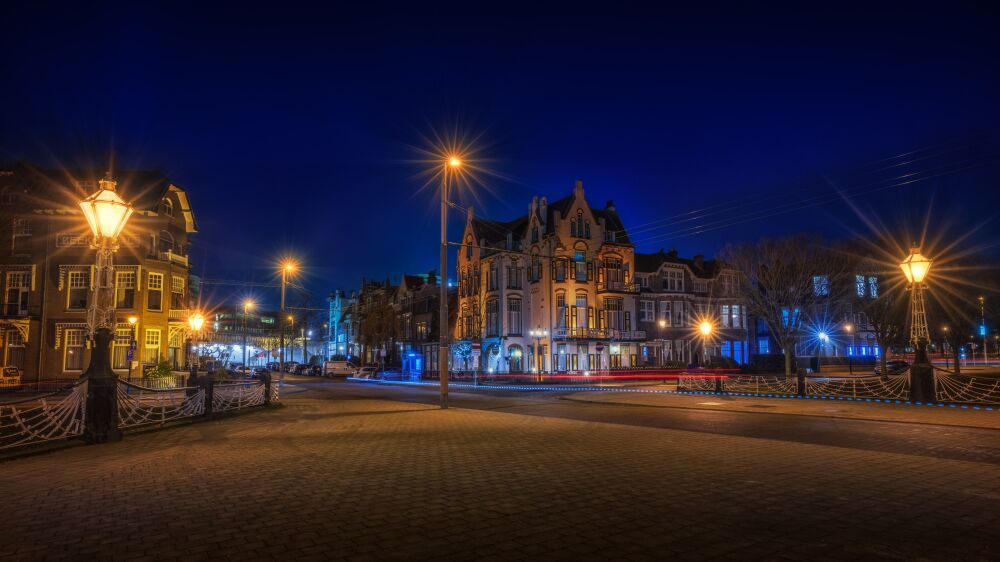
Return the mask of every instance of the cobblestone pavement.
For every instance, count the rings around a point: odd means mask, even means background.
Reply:
[[[346,398],[334,392],[289,390],[280,409],[137,435],[113,445],[76,448],[0,463],[0,500],[5,509],[0,555],[4,559],[378,559],[385,558],[572,559],[913,559],[983,560],[1000,558],[1000,468],[995,464],[749,437],[454,408],[444,412],[428,405],[373,398]]]

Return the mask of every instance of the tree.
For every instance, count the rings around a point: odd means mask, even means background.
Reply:
[[[864,330],[873,336],[881,352],[880,356],[881,372],[886,374],[888,349],[892,346],[905,345],[907,338],[906,330],[909,298],[902,284],[886,282],[893,276],[898,276],[900,272],[891,270],[880,262],[871,258],[861,258],[856,261],[851,272],[858,277],[855,281],[854,311],[858,314],[858,322],[865,325],[854,326],[856,330]]]
[[[771,335],[783,351],[785,359],[785,375],[790,376],[793,371],[793,361],[796,348],[805,335],[828,322],[836,314],[832,308],[842,301],[848,262],[842,253],[830,251],[819,238],[802,235],[778,239],[763,239],[755,243],[740,243],[727,246],[721,254],[721,260],[738,271],[742,293],[746,301],[749,314],[757,317],[767,325]],[[799,391],[804,392],[804,379],[799,375]]]

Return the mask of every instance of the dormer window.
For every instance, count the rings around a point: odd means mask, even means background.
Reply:
[[[174,211],[172,202],[168,199],[162,199],[160,212],[165,216],[172,217],[174,216]]]
[[[615,242],[616,240],[616,235],[615,231],[611,230],[607,230],[605,231],[604,240],[606,242]]]
[[[537,226],[533,226],[532,228],[531,237],[531,243],[538,243],[539,239],[539,231]]]

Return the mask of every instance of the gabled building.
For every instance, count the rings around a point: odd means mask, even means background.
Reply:
[[[106,177],[104,170],[47,170],[24,164],[0,167],[0,205],[5,243],[0,246],[0,278],[4,304],[0,320],[0,338],[4,364],[22,369],[24,381],[78,377],[89,363],[87,309],[93,294],[95,250],[90,247],[92,236],[78,203],[98,189],[98,181]],[[129,370],[129,356],[144,365],[166,360],[179,369],[186,363],[185,344],[189,312],[190,264],[188,257],[191,236],[198,230],[187,192],[158,171],[116,171],[113,177],[119,195],[136,208],[119,241],[121,246],[114,256],[117,325],[112,350],[113,369],[123,374]],[[126,320],[133,316],[138,319],[134,327]],[[129,352],[135,338],[135,352]]]
[[[397,290],[396,302],[398,307],[398,331],[397,350],[402,371],[407,374],[419,374],[425,372],[435,372],[438,368],[438,344],[439,324],[440,280],[435,271],[424,274],[407,274],[403,276]]]
[[[648,339],[641,349],[640,364],[655,366],[674,364],[703,364],[706,358],[725,357],[739,364],[749,363],[750,353],[747,307],[738,295],[737,273],[717,260],[707,260],[699,255],[691,259],[680,258],[674,250],[667,252],[661,251],[651,254],[635,254],[636,281],[640,289],[637,312],[639,326],[648,334]],[[712,336],[703,338],[698,329],[702,321],[710,322],[713,327]]]
[[[647,335],[638,327],[634,313],[638,288],[634,279],[634,250],[623,224],[610,200],[603,208],[592,207],[586,199],[582,182],[577,181],[572,194],[550,203],[546,197],[533,197],[526,215],[504,222],[480,219],[470,209],[457,262],[458,316],[453,331],[451,369],[502,372],[583,372],[639,365],[639,346]]]

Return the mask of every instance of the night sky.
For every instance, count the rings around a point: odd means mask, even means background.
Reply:
[[[949,2],[923,9],[912,3],[868,3],[864,10],[839,3],[759,6],[752,2],[684,8],[630,4],[591,10],[503,3],[491,9],[475,3],[305,7],[287,3],[219,7],[59,4],[23,2],[3,9],[0,162],[22,159],[48,165],[102,164],[113,144],[120,167],[158,168],[189,191],[201,231],[192,252],[196,273],[209,278],[270,282],[275,258],[292,252],[307,266],[307,284],[319,299],[333,288],[356,288],[362,275],[378,279],[437,268],[438,216],[434,191],[420,191],[416,147],[432,131],[460,130],[476,136],[495,173],[477,201],[461,198],[489,218],[506,220],[525,212],[533,194],[562,198],[580,178],[594,207],[612,199],[628,227],[708,208],[717,214],[687,214],[685,223],[633,234],[641,251],[676,248],[684,255],[713,254],[727,241],[810,229],[835,238],[866,231],[855,213],[831,189],[858,189],[856,200],[866,215],[914,231],[929,210],[935,227],[955,232],[988,222],[968,243],[996,255],[998,179],[996,132],[1000,123],[999,20],[988,7]],[[946,171],[926,181],[875,191],[896,176]],[[813,197],[824,204],[778,215],[765,211]],[[451,238],[457,241],[464,216],[455,213]],[[211,295],[218,300],[243,289],[219,288]]]

